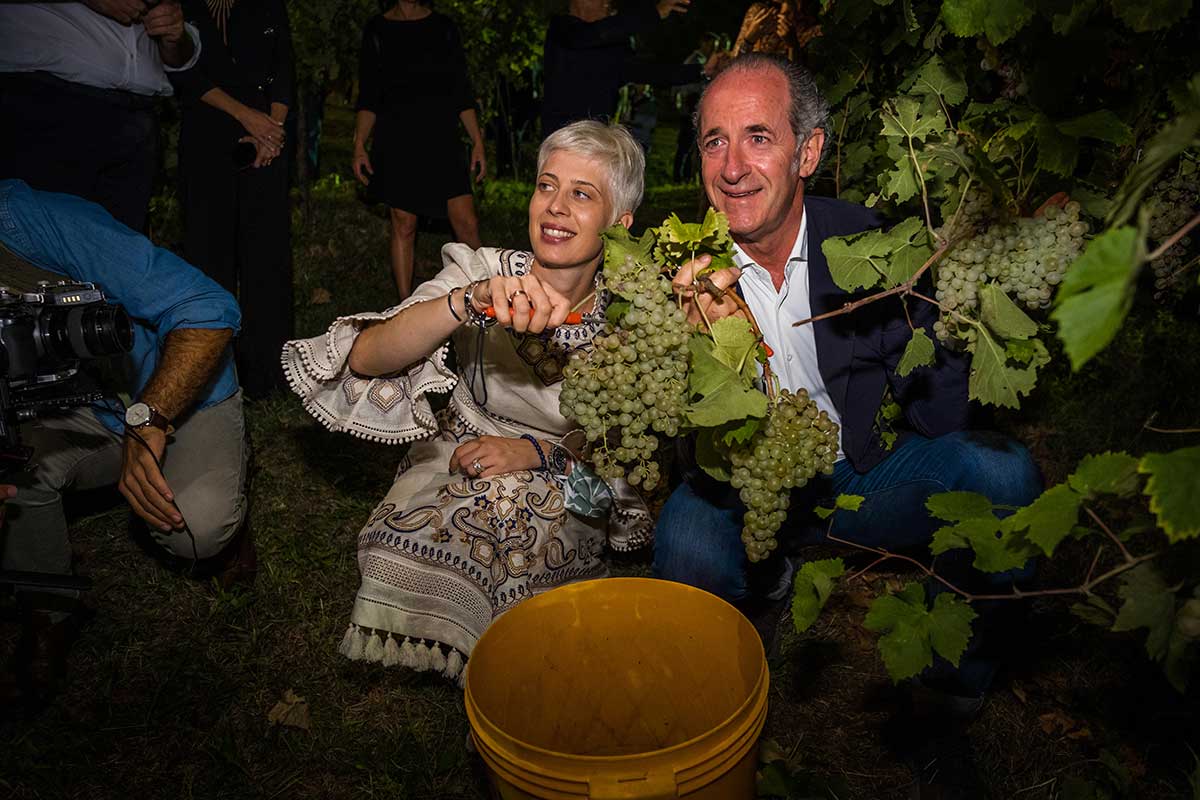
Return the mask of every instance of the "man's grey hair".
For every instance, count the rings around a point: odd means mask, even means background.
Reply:
[[[550,134],[542,143],[538,151],[537,174],[541,174],[551,153],[561,150],[598,161],[605,169],[613,205],[613,218],[607,222],[612,225],[625,212],[634,213],[642,201],[644,186],[645,158],[643,151],[631,134],[623,126],[606,124],[592,120],[582,120],[570,124]]]
[[[789,125],[797,140],[796,153],[797,158],[811,134],[818,129],[828,132],[829,107],[812,74],[805,68],[779,55],[766,53],[746,53],[736,57],[720,70],[716,77],[722,77],[729,73],[777,70],[786,78],[789,94]],[[694,115],[694,123],[698,136],[704,136],[701,127],[701,111],[711,86],[716,82],[715,77],[703,90]],[[826,134],[822,155],[829,142],[829,138]]]

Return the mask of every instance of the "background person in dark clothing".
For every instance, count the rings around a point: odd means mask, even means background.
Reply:
[[[244,323],[236,347],[239,372],[246,395],[256,399],[285,386],[278,355],[284,342],[294,335],[287,158],[281,158],[284,142],[283,124],[293,97],[293,59],[287,14],[282,0],[187,0],[186,17],[201,31],[202,55],[196,67],[174,79],[183,106],[179,151],[186,257],[240,300]],[[239,144],[248,149],[242,157],[234,153]]]
[[[453,22],[422,3],[402,0],[390,10],[369,20],[364,30],[360,61],[360,83],[354,142],[354,169],[357,179],[367,186],[370,199],[387,204],[391,210],[391,257],[393,273],[401,301],[412,293],[415,242],[419,217],[449,218],[456,239],[477,250],[481,245],[470,183],[472,171],[480,182],[486,171],[484,145],[460,36]],[[459,125],[460,120],[472,140],[469,168],[464,162]],[[366,140],[372,139],[369,156]]]
[[[21,178],[36,189],[71,194],[99,203],[115,218],[136,231],[143,232],[158,159],[158,124],[154,111],[155,98],[173,93],[166,74],[191,67],[201,49],[197,32],[187,25],[177,2],[166,0],[151,7],[140,0],[94,0],[90,2],[0,3],[0,155],[0,178]]]
[[[635,60],[629,37],[650,30],[673,12],[686,13],[690,0],[661,0],[654,6],[647,4],[613,14],[608,0],[571,0],[568,13],[551,17],[544,47],[544,97],[542,113],[542,133],[544,137],[571,122],[582,119],[610,120],[616,109],[620,87],[627,83],[674,85],[699,81],[702,76],[702,67],[692,64],[656,65]]]

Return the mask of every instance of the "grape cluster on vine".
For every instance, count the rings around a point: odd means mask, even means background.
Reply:
[[[654,264],[645,264],[628,254],[620,261],[605,265],[604,285],[610,292],[628,303],[628,308],[595,339],[591,350],[577,352],[565,369],[560,401],[561,413],[581,425],[591,446],[591,460],[600,476],[607,479],[626,478],[631,484],[651,490],[662,477],[655,456],[660,444],[656,432],[672,438],[679,432],[687,399],[687,343],[692,331],[683,312],[675,303],[671,285]]]
[[[937,299],[945,313],[933,327],[941,341],[971,345],[977,337],[975,326],[961,318],[976,319],[981,288],[987,283],[994,283],[1014,300],[1030,309],[1049,308],[1056,287],[1061,281],[1066,270],[1082,251],[1089,225],[1080,219],[1080,203],[1071,200],[1061,209],[1056,206],[1047,207],[1042,216],[995,222],[950,250],[937,265]]]
[[[1153,210],[1148,229],[1148,239],[1156,245],[1164,242],[1200,211],[1200,181],[1196,178],[1199,173],[1194,172],[1189,175],[1176,174],[1161,180],[1155,185],[1150,194]],[[1187,265],[1198,256],[1192,236],[1185,236],[1159,257],[1150,262],[1154,273],[1154,298],[1160,302],[1168,302],[1179,297],[1192,282],[1185,278]]]
[[[812,401],[804,388],[794,393],[784,390],[775,398],[761,427],[747,442],[730,446],[729,453],[732,469],[731,485],[737,490],[747,509],[743,521],[742,539],[749,561],[756,562],[767,558],[777,545],[776,534],[786,518],[792,489],[802,487],[817,474],[832,474],[838,451],[838,425]]]

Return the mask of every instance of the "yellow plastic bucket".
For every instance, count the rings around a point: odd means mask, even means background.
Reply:
[[[480,639],[469,660],[464,694],[472,738],[489,771],[495,791],[502,800],[592,798],[739,800],[755,796],[756,744],[766,718],[769,675],[760,639],[750,622],[729,604],[702,590],[673,582],[636,578],[613,578],[574,583],[526,600],[494,622]]]

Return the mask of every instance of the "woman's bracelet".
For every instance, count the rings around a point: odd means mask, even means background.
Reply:
[[[464,305],[470,322],[475,325],[481,328],[485,328],[496,324],[496,319],[476,310],[472,301],[472,293],[475,286],[483,281],[473,281],[466,286],[464,292]]]
[[[450,312],[456,321],[460,323],[463,323],[463,318],[455,311],[452,298],[454,289],[451,289],[447,295],[447,304]]]
[[[548,469],[546,457],[540,443],[535,437],[530,434],[523,434],[520,438],[527,440],[533,444],[539,458],[540,464],[539,468],[544,470]]]

